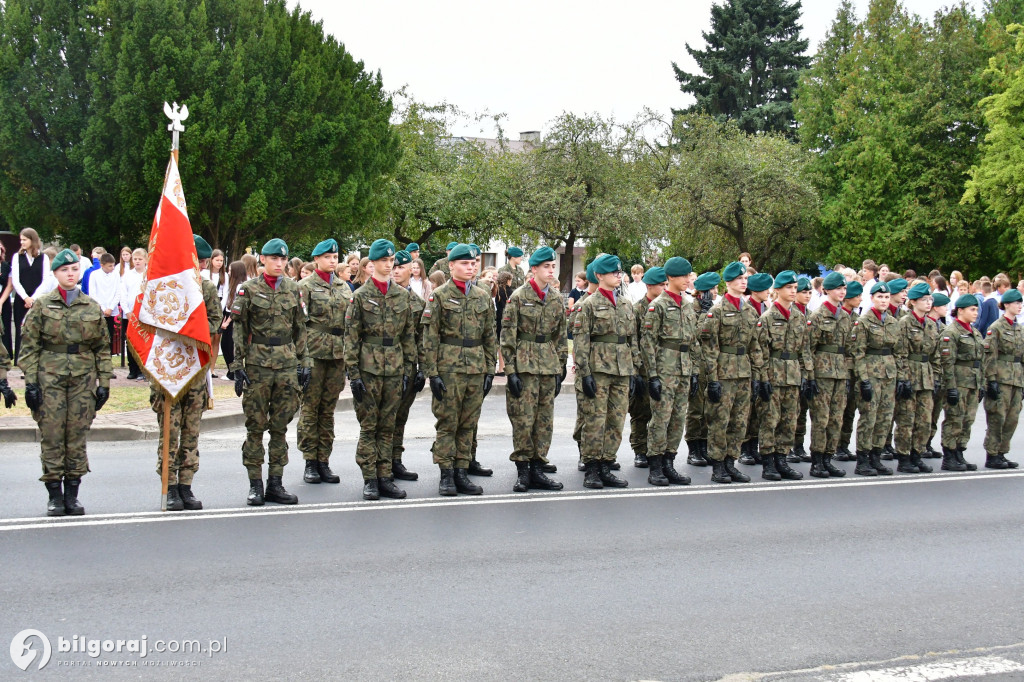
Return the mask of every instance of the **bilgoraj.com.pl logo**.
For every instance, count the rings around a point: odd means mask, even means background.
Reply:
[[[52,654],[71,654],[74,658],[63,657],[55,665],[63,666],[199,666],[200,662],[193,660],[146,660],[150,653],[193,656],[206,654],[207,658],[226,651],[226,638],[207,641],[205,645],[196,639],[166,640],[150,640],[146,635],[133,639],[93,639],[78,634],[69,639],[62,636],[57,637],[56,651],[52,648],[49,638],[37,629],[25,629],[15,635],[10,644],[11,659],[18,668],[25,671],[37,661],[35,669],[42,669],[50,662]],[[124,660],[96,660],[105,654],[128,655]],[[81,654],[93,660],[78,658]]]
[[[51,657],[51,645],[46,635],[36,629],[25,629],[14,636],[10,645],[10,653],[12,661],[21,670],[26,671],[40,653],[34,648],[35,640],[39,640],[41,652],[37,669],[41,669],[46,666]]]

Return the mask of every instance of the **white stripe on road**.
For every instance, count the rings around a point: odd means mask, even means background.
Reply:
[[[952,475],[912,475],[889,478],[842,480],[813,480],[796,483],[763,483],[632,489],[607,489],[597,492],[587,490],[490,495],[481,497],[430,498],[396,501],[319,503],[292,507],[271,506],[262,508],[245,507],[189,512],[137,512],[71,517],[0,520],[0,532],[39,529],[47,530],[76,527],[243,518],[252,518],[256,516],[406,510],[415,508],[452,507],[459,506],[592,501],[648,497],[669,497],[819,490],[828,488],[889,486],[1004,479],[1024,476],[1024,471],[1010,472],[982,472]]]
[[[917,665],[843,673],[818,679],[830,682],[928,682],[939,680],[973,677],[1024,671],[1024,664],[1006,658],[995,656],[982,657],[936,662]]]

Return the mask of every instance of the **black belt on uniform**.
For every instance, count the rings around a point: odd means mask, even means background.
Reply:
[[[726,346],[722,346],[719,348],[720,352],[730,354],[741,356],[746,354],[746,347]]]
[[[794,354],[790,352],[786,351],[772,350],[770,353],[770,357],[773,359],[777,359],[788,360],[793,358]]]
[[[307,324],[307,329],[310,329],[328,334],[334,336],[343,336],[345,332],[344,327],[329,327],[322,324],[311,322]]]
[[[879,356],[885,356],[892,355],[892,348],[869,348],[865,350],[866,355]]]
[[[1024,362],[1024,357],[1006,353],[1000,353],[997,357],[999,361],[1004,361],[1016,363],[1020,364],[1020,363]]]
[[[660,347],[681,352],[688,352],[690,347],[688,344],[683,343],[678,340],[664,339],[659,341],[659,345]]]
[[[395,345],[395,337],[362,336],[362,341],[369,344],[380,345],[386,347],[390,347]]]
[[[923,354],[910,353],[908,356],[908,360],[920,363],[926,363],[930,361],[929,357],[927,355]]]
[[[815,350],[817,352],[822,352],[827,353],[844,355],[846,354],[846,350],[844,346],[832,345],[818,345]]]
[[[68,354],[78,354],[80,351],[80,344],[69,344],[65,345],[61,344],[43,344],[43,349],[50,352]]]
[[[975,368],[981,368],[981,360],[966,360],[964,361],[956,361],[956,366],[969,366]]]
[[[620,336],[612,334],[602,334],[600,335],[592,335],[590,338],[591,342],[609,343],[618,344],[626,344],[629,340],[629,336]]]
[[[460,346],[466,348],[476,347],[482,345],[482,339],[471,339],[453,336],[444,336],[439,340],[446,345]]]
[[[531,334],[526,334],[524,335],[518,335],[517,339],[531,342],[540,343],[546,343],[552,339],[552,335],[540,334],[535,335]]]
[[[291,339],[282,339],[282,337],[268,337],[256,334],[251,334],[251,342],[255,344],[270,346],[283,346],[291,343]]]

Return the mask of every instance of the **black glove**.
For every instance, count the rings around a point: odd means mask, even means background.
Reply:
[[[366,395],[366,388],[364,383],[361,378],[352,379],[350,385],[354,400],[360,404]]]
[[[17,401],[17,397],[14,391],[10,387],[7,380],[5,379],[0,380],[0,394],[2,394],[6,408],[13,408]]]
[[[774,391],[774,389],[770,381],[761,381],[759,388],[760,394],[762,401],[767,402],[771,399],[770,398]]]
[[[510,373],[507,378],[507,391],[515,398],[521,397],[523,387],[523,383],[520,377],[515,373]]]
[[[697,394],[699,387],[699,375],[693,373],[690,377],[689,397],[693,397]]]
[[[871,402],[873,395],[873,389],[870,380],[862,380],[860,383],[860,387],[861,399],[865,402]]]
[[[751,379],[751,400],[755,400],[759,398],[761,389],[760,384],[762,383],[756,379]]]
[[[815,380],[811,380],[803,379],[801,382],[800,391],[800,395],[806,402],[810,402],[818,394],[818,387]]]
[[[700,306],[702,314],[706,314],[710,309],[713,305],[714,300],[710,290],[700,294]]]
[[[662,397],[662,384],[659,378],[655,377],[648,380],[647,385],[649,395],[652,400],[660,402]]]
[[[486,374],[484,379],[483,390],[483,396],[486,397],[492,387],[494,376],[493,374]]]
[[[110,395],[110,391],[109,387],[103,387],[101,386],[96,388],[95,397],[95,410],[99,411],[108,400]]]
[[[709,381],[707,387],[707,397],[710,402],[718,404],[722,397],[722,386],[720,382],[716,381]]]
[[[297,375],[299,384],[302,391],[305,392],[311,380],[311,368],[301,366],[297,368]]]
[[[646,390],[646,383],[640,375],[633,375],[630,377],[629,392],[629,398],[638,397],[644,397]]]
[[[979,404],[983,402],[985,398],[986,394],[986,390],[979,390],[978,395],[978,400]]]
[[[913,390],[911,382],[908,380],[898,380],[896,386],[896,399],[903,400],[910,399],[913,395]]]
[[[957,405],[959,402],[959,393],[957,387],[953,387],[946,390],[946,401],[948,405],[953,406]]]
[[[25,387],[25,401],[30,410],[34,412],[39,410],[41,406],[42,400],[41,390],[38,384],[34,383],[27,383]]]
[[[563,370],[561,374],[560,381],[560,383],[565,381],[566,376],[567,378],[568,368],[564,366],[563,365]]]
[[[402,393],[403,397],[407,396],[409,392],[410,380],[408,375],[403,375],[402,380]]]
[[[845,384],[846,392],[848,395],[852,393],[852,382],[850,379],[846,379]]]
[[[556,398],[560,393],[561,389],[564,378],[564,376],[562,380],[556,380],[554,395]]]
[[[430,388],[434,398],[441,402],[444,398],[444,394],[447,390],[445,385],[440,376],[433,376],[429,378]]]
[[[942,388],[941,381],[935,379],[933,390],[933,399],[938,399],[941,394]]]
[[[998,381],[989,381],[987,385],[986,395],[989,399],[994,400],[998,400],[1000,396],[1000,389]]]
[[[426,382],[426,378],[422,371],[417,371],[414,378],[413,383],[413,388],[416,393],[420,392],[424,389]]]
[[[235,386],[234,387],[235,393],[237,397],[241,397],[243,393],[243,388],[251,386],[251,382],[244,369],[239,369],[234,371]]]
[[[589,398],[596,398],[597,389],[595,380],[591,374],[582,378],[582,389],[585,396]]]

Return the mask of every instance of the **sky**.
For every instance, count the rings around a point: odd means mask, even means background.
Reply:
[[[628,121],[646,106],[666,115],[672,108],[687,106],[687,96],[680,92],[670,63],[692,72],[697,70],[684,45],[703,49],[702,31],[709,30],[711,0],[631,0],[627,2],[551,0],[520,0],[514,3],[453,0],[426,2],[419,0],[302,0],[301,4],[370,71],[380,70],[386,90],[393,91],[405,86],[415,99],[429,103],[446,101],[472,113],[506,114],[502,124],[506,135],[515,140],[521,131],[547,130],[549,122],[562,113],[595,114]],[[810,40],[809,54],[813,54],[834,19],[840,0],[812,0],[803,3],[803,36]],[[951,4],[951,0],[902,0],[909,11],[930,19],[937,10]],[[491,136],[496,132],[467,122],[459,134]],[[864,15],[868,0],[854,0],[859,17]],[[977,10],[980,0],[971,3]]]

